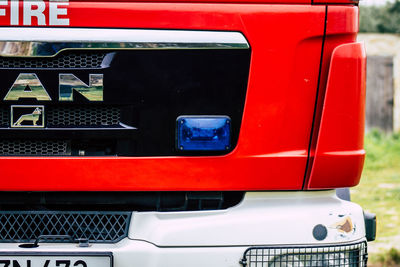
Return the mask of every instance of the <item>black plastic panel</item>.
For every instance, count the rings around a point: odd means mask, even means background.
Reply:
[[[24,210],[39,211],[53,210],[64,211],[91,211],[89,210],[113,211],[117,210],[124,211],[158,211],[162,212],[173,211],[217,210],[230,208],[241,202],[244,196],[244,192],[3,192],[0,196],[0,209],[16,211]]]
[[[230,151],[202,153],[202,155],[228,154],[237,144],[244,106],[250,63],[250,50],[213,50],[121,51],[110,53],[103,59],[102,68],[64,68],[8,69],[0,69],[1,84],[0,91],[0,100],[4,97],[20,73],[35,73],[39,78],[51,97],[53,101],[37,101],[33,99],[22,99],[18,101],[0,101],[0,112],[9,112],[9,105],[44,105],[47,111],[61,106],[65,110],[84,106],[88,108],[114,107],[120,110],[119,116],[120,126],[110,127],[101,127],[95,124],[92,130],[86,130],[90,125],[67,125],[64,134],[58,126],[56,137],[52,124],[47,124],[45,129],[32,131],[18,129],[18,138],[36,139],[53,137],[72,138],[71,149],[97,138],[116,145],[110,149],[117,156],[156,156],[179,155],[199,155],[199,152],[178,152],[175,147],[175,133],[176,117],[183,115],[226,115],[232,119],[232,145]],[[91,102],[78,93],[74,93],[74,102],[60,102],[58,94],[58,79],[60,73],[71,73],[84,82],[89,84],[89,74],[104,74],[104,102]],[[0,133],[3,137],[12,136],[16,130],[7,131],[3,125]],[[7,115],[0,115],[2,125]],[[104,153],[94,154],[85,153],[81,155],[105,155]]]

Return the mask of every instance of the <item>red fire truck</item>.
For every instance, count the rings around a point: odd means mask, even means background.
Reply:
[[[363,44],[356,41],[358,26],[358,0],[140,0],[45,0],[0,0],[0,267],[99,267],[214,266],[218,267],[263,266],[367,266],[367,242],[375,237],[375,217],[339,193],[359,183],[365,155],[363,147],[366,58]]]

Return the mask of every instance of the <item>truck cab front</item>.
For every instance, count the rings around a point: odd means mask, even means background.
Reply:
[[[374,240],[374,216],[365,216],[360,205],[338,198],[335,189],[352,187],[359,183],[365,155],[363,147],[364,130],[366,57],[363,43],[356,42],[358,27],[358,2],[349,0],[268,0],[154,1],[0,0],[0,144],[0,267],[37,267],[218,266],[367,266],[367,240]]]

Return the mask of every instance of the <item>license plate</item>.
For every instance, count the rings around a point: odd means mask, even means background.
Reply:
[[[50,254],[45,254],[0,254],[0,267],[112,267],[112,254],[99,254],[95,253],[91,254],[72,254],[64,253]]]

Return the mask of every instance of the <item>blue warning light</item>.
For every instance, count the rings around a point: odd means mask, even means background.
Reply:
[[[177,149],[183,151],[220,151],[229,150],[231,147],[231,119],[227,116],[181,116],[177,118],[177,127],[176,131],[177,139]]]

